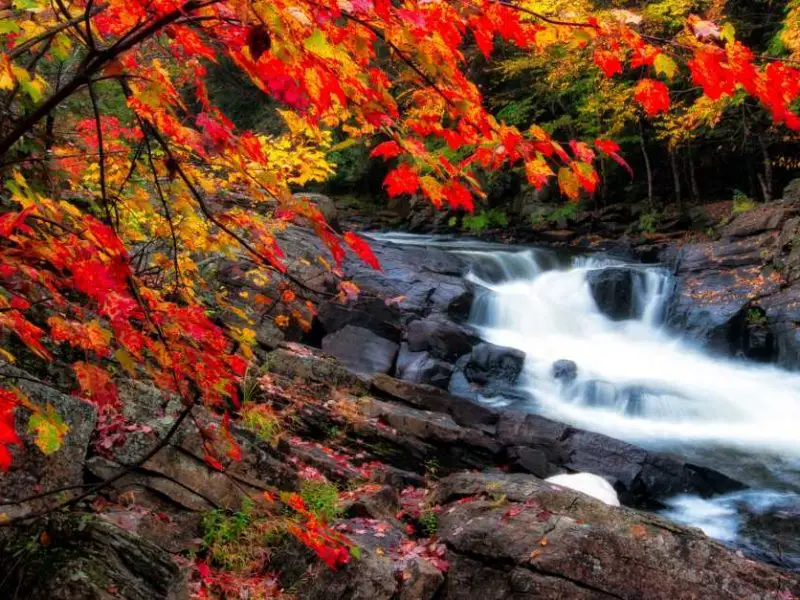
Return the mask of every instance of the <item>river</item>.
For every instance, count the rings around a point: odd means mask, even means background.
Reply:
[[[664,451],[723,472],[750,486],[749,490],[707,500],[686,496],[669,499],[664,515],[676,521],[702,528],[711,537],[748,549],[751,553],[792,568],[800,566],[800,374],[765,365],[711,356],[699,345],[666,326],[673,284],[670,272],[662,266],[633,264],[609,256],[564,253],[542,248],[500,246],[457,238],[384,234],[375,238],[402,244],[435,246],[465,256],[470,266],[467,276],[479,289],[472,308],[470,323],[486,341],[524,351],[526,360],[519,388],[529,400],[484,397],[483,402],[495,405],[509,404],[648,448]],[[594,270],[622,266],[642,270],[633,291],[636,318],[615,322],[598,310],[587,277]],[[577,364],[577,377],[570,381],[554,377],[553,362],[566,359]]]

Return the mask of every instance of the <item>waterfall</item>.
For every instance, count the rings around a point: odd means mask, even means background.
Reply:
[[[624,264],[619,261],[593,257],[578,257],[561,267],[548,251],[527,250],[520,252],[472,252],[474,262],[468,277],[483,289],[474,303],[471,321],[485,339],[500,345],[518,348],[526,353],[524,384],[537,406],[531,408],[558,419],[638,443],[677,442],[705,442],[800,456],[800,438],[796,428],[800,418],[800,376],[775,368],[710,357],[697,348],[664,330],[662,323],[672,284],[666,269],[641,267],[643,276],[634,278],[633,301],[638,318],[615,323],[598,310],[586,277],[589,271]],[[578,377],[572,382],[559,381],[552,374],[552,363],[563,358],[577,363]]]

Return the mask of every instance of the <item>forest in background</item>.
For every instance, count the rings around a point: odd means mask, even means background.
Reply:
[[[800,152],[797,148],[797,134],[775,124],[763,106],[741,89],[731,96],[697,102],[703,93],[685,69],[678,69],[669,85],[673,98],[670,112],[654,117],[646,115],[634,102],[635,85],[648,67],[621,73],[614,64],[598,65],[589,46],[582,51],[556,44],[535,53],[521,51],[510,44],[499,43],[489,63],[473,40],[468,49],[469,72],[498,120],[523,130],[536,123],[558,140],[603,138],[615,140],[622,148],[621,154],[632,167],[634,177],[607,158],[600,161],[601,183],[595,197],[583,197],[582,208],[593,209],[616,203],[646,203],[653,215],[665,209],[682,212],[693,205],[734,200],[741,211],[755,203],[778,199],[784,186],[800,172]],[[800,64],[800,1],[762,0],[538,0],[530,4],[539,12],[567,17],[589,12],[621,19],[638,28],[648,40],[674,46],[679,53],[688,35],[687,19],[693,14],[734,27],[721,35],[733,35],[764,58]],[[345,142],[343,149],[334,149],[328,157],[339,167],[329,180],[316,186],[317,190],[335,195],[355,196],[364,201],[360,207],[382,209],[388,200],[382,184],[389,168],[381,158],[371,158],[367,146]],[[219,105],[239,126],[278,133],[284,125],[275,112],[275,104],[230,65],[223,64],[212,70],[211,94]],[[578,206],[564,206],[556,184],[538,195],[522,173],[509,170],[487,173],[482,182],[489,197],[478,209],[477,228],[501,225],[519,210],[520,199],[532,196],[554,206],[547,214],[571,214]],[[531,213],[533,225],[544,216],[540,213]],[[451,160],[463,158],[457,151],[449,153]]]

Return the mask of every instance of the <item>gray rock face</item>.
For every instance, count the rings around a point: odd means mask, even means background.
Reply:
[[[447,389],[453,370],[453,365],[449,363],[431,356],[429,352],[412,352],[408,350],[408,344],[403,343],[398,354],[396,369],[396,376],[401,379],[416,383],[429,384],[443,389]]]
[[[48,490],[83,483],[83,463],[96,420],[96,411],[93,406],[74,397],[65,395],[50,387],[36,382],[28,373],[3,364],[0,371],[35,404],[43,408],[51,404],[69,428],[61,447],[54,455],[46,456],[34,445],[34,437],[27,429],[27,422],[31,412],[22,408],[16,409],[16,429],[23,441],[21,446],[11,445],[12,462],[10,470],[0,474],[0,496],[4,500],[13,501],[34,494],[37,489]],[[23,510],[37,510],[57,501],[55,495],[24,507],[10,506],[2,511],[13,517]],[[14,376],[33,379],[23,379],[13,380]]]
[[[800,204],[800,179],[794,179],[788,184],[784,190],[783,195],[783,202],[789,204],[797,205]]]
[[[649,600],[693,599],[703,597],[736,600],[743,599],[758,600],[798,594],[798,578],[752,562],[707,539],[700,531],[676,526],[662,519],[629,510],[613,508],[580,493],[560,490],[529,475],[486,472],[456,474],[441,481],[434,500],[445,505],[439,520],[439,537],[447,545],[450,565],[440,597],[450,600],[469,598],[532,600],[542,598]],[[507,498],[507,504],[497,505],[496,497]]]
[[[574,361],[563,359],[553,363],[552,369],[553,377],[556,379],[569,383],[573,381],[577,378],[578,370],[577,364]]]
[[[644,277],[643,273],[635,269],[624,267],[610,267],[591,271],[587,275],[587,279],[591,292],[599,310],[613,320],[618,321],[634,318],[638,316],[634,300],[634,285]]]
[[[503,347],[483,342],[473,348],[470,355],[470,359],[465,366],[464,371],[466,377],[470,382],[480,385],[485,385],[493,383],[499,383],[512,386],[518,379],[524,365],[525,353],[517,349]]]
[[[451,362],[470,351],[479,340],[471,330],[455,323],[440,315],[437,315],[426,319],[414,320],[408,324],[406,336],[409,350],[413,352],[428,351],[432,355],[443,360]]]
[[[327,336],[322,341],[322,350],[334,356],[355,372],[364,374],[387,373],[392,370],[399,348],[398,344],[380,336],[364,328],[348,325],[335,333]]]
[[[0,565],[5,576],[0,585],[0,597],[36,600],[113,600],[121,598],[128,600],[182,600],[189,597],[180,569],[169,553],[144,539],[96,516],[59,516],[51,517],[43,530],[41,526],[30,532],[35,538],[41,530],[48,531],[51,543],[48,547],[39,546],[23,565],[14,559],[13,542],[0,553]]]

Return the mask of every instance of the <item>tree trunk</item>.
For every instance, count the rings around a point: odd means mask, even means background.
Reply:
[[[694,156],[690,145],[687,155],[688,170],[693,201],[700,202],[700,193],[698,181],[696,176],[696,172]]]
[[[773,171],[769,151],[765,142],[762,136],[758,136],[757,138],[759,146],[761,150],[763,161],[763,175],[759,172],[759,182],[760,182],[765,202],[769,202],[773,200]]]
[[[639,124],[640,136],[640,144],[643,155],[645,165],[648,188],[648,202],[651,209],[655,209],[653,191],[653,181],[651,165],[645,142],[643,128],[640,120]]]
[[[670,149],[669,151],[670,161],[673,177],[675,200],[680,212],[683,212],[683,201],[680,174],[677,159],[677,149]]]

